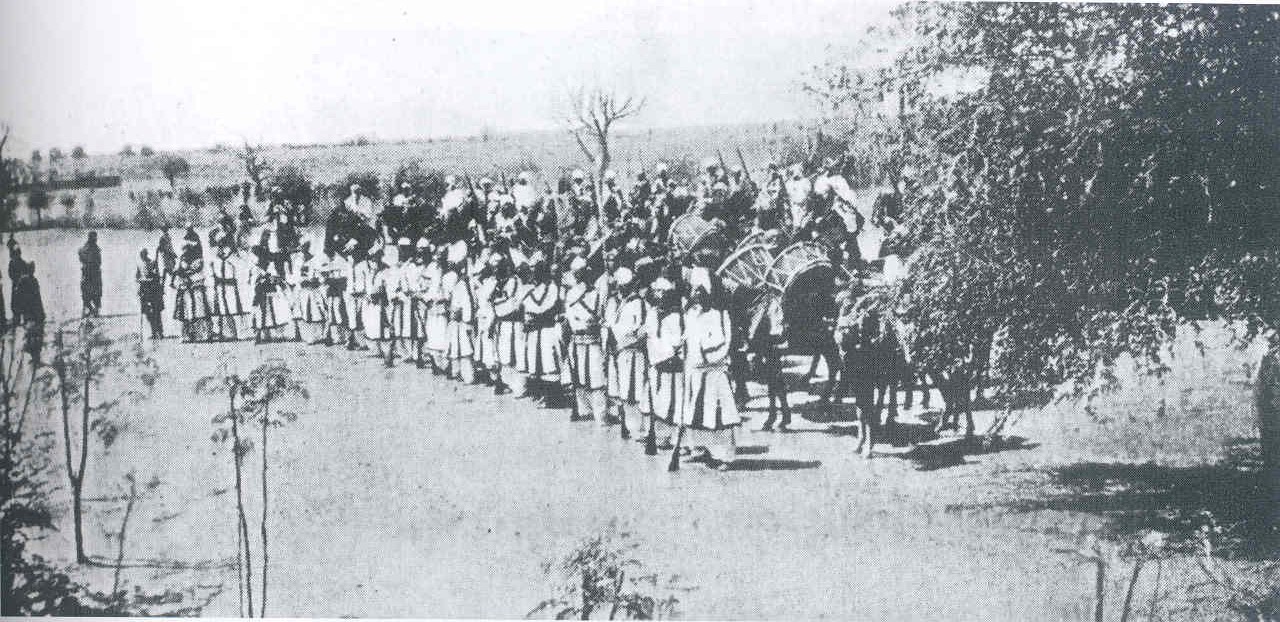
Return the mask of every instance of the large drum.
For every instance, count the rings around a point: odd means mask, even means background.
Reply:
[[[784,302],[810,292],[831,292],[838,269],[830,262],[828,248],[821,244],[807,241],[794,244],[783,250],[773,261],[767,274],[767,280],[770,287],[783,295]]]
[[[739,248],[724,261],[716,273],[723,281],[725,285],[731,292],[741,288],[762,291],[770,290],[768,276],[774,258],[767,245],[761,244],[756,244]]]
[[[783,250],[774,260],[767,275],[770,288],[781,293],[780,304],[786,327],[786,338],[793,347],[804,349],[814,348],[824,345],[830,338],[830,331],[836,312],[834,297],[835,279],[841,270],[830,262],[827,246],[813,242],[799,242]]]
[[[715,244],[717,229],[713,224],[694,213],[687,213],[673,220],[670,228],[669,241],[671,247],[678,255],[686,255],[705,248],[714,248]]]

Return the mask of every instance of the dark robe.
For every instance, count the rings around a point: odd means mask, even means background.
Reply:
[[[83,306],[87,309],[91,309],[96,312],[101,306],[102,291],[101,248],[95,243],[86,243],[79,251],[79,257],[82,271],[81,286]]]

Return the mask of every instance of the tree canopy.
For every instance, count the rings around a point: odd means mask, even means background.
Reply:
[[[1274,162],[1280,143],[1280,12],[1267,6],[930,3],[899,8],[890,30],[869,33],[863,51],[879,46],[881,63],[835,58],[816,71],[808,87],[837,113],[882,127],[895,145],[903,179],[891,179],[904,211],[897,233],[905,247],[915,249],[906,278],[878,300],[916,327],[915,356],[941,364],[963,358],[991,343],[991,374],[1008,393],[1044,389],[1071,380],[1078,389],[1104,380],[1122,355],[1131,354],[1149,371],[1163,369],[1162,349],[1186,323],[1208,320],[1239,321],[1245,340],[1280,325],[1280,168]]]

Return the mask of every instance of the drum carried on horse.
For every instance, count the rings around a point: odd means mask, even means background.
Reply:
[[[719,250],[725,247],[723,236],[719,228],[711,222],[694,213],[686,213],[675,219],[671,225],[669,235],[669,243],[672,250],[679,256],[688,256],[703,250]]]
[[[732,292],[742,289],[763,291],[768,289],[768,274],[774,258],[767,245],[761,244],[741,246],[736,250],[721,264],[716,273],[722,280],[726,288]]]

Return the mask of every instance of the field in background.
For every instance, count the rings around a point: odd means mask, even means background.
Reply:
[[[387,184],[401,165],[417,162],[428,168],[481,177],[512,178],[523,170],[533,171],[540,182],[552,182],[576,168],[591,172],[591,167],[570,135],[563,131],[544,131],[455,138],[337,145],[266,146],[260,154],[274,167],[296,166],[316,184],[338,183],[350,172],[375,172]],[[759,182],[767,163],[781,159],[804,138],[807,126],[795,121],[766,124],[667,128],[628,132],[618,131],[612,143],[613,168],[628,179],[641,170],[651,170],[660,161],[691,172],[703,157],[717,157],[717,149],[730,166],[738,163],[737,148]],[[91,195],[99,214],[130,215],[135,210],[128,194],[171,189],[159,169],[159,154],[150,157],[96,154],[79,163],[67,162],[59,167],[60,176],[69,177],[78,169],[121,175],[123,184],[118,188],[58,192],[45,218],[65,216],[56,198],[65,195],[75,196],[80,210]],[[177,187],[199,192],[208,187],[238,184],[248,179],[237,155],[240,144],[204,149],[172,152],[188,160],[191,173],[177,180]],[[17,218],[24,223],[35,222],[21,195]]]

